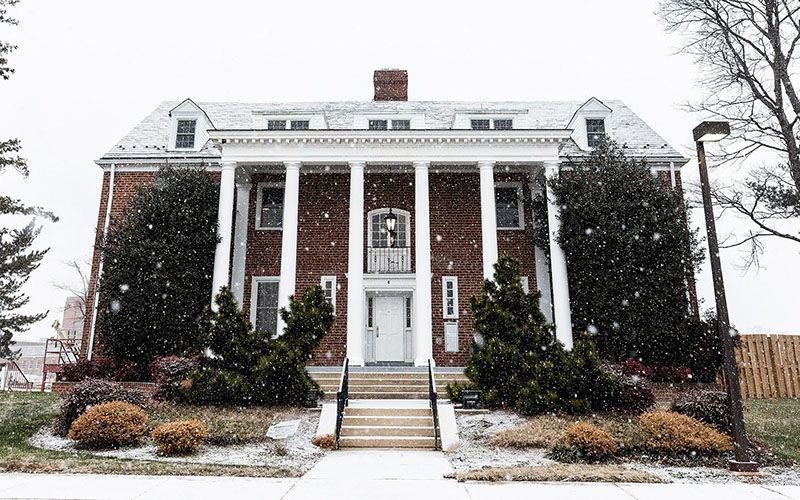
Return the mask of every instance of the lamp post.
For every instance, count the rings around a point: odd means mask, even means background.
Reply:
[[[729,406],[731,416],[735,458],[729,462],[730,470],[740,472],[755,472],[759,469],[757,463],[752,461],[750,457],[744,420],[740,388],[729,319],[722,272],[719,256],[719,250],[709,184],[704,146],[705,142],[718,142],[730,134],[729,122],[713,121],[706,121],[694,128],[693,133],[698,155],[699,171],[711,266],[720,338],[723,355],[723,368],[725,376]]]

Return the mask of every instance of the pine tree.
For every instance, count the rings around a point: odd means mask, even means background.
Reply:
[[[142,371],[155,356],[198,354],[202,346],[198,338],[197,319],[207,305],[210,294],[214,254],[217,242],[217,220],[218,182],[212,174],[196,168],[163,168],[152,184],[142,188],[132,197],[123,215],[112,222],[102,247],[104,267],[99,287],[100,297],[98,306],[99,346],[101,352],[119,361],[134,361]]]
[[[497,262],[493,281],[485,280],[481,297],[471,297],[471,306],[474,317],[473,331],[475,336],[465,372],[468,378],[483,391],[487,405],[510,407],[527,414],[556,411],[579,412],[605,405],[604,395],[609,382],[602,370],[600,360],[590,342],[579,338],[573,351],[566,351],[563,345],[555,338],[554,329],[546,320],[539,307],[540,294],[536,292],[526,293],[522,287],[520,276],[520,263],[515,259],[504,255]]]
[[[332,306],[319,285],[305,290],[300,302],[292,296],[289,309],[282,309],[281,314],[286,326],[282,335],[275,337],[269,332],[254,331],[246,313],[240,310],[229,288],[223,288],[215,299],[217,310],[206,309],[199,321],[201,337],[213,354],[200,359],[200,367],[190,375],[191,385],[184,393],[184,399],[197,404],[252,405],[302,404],[319,393],[319,387],[305,371],[305,364],[311,357],[314,349],[332,326],[334,318]]]
[[[589,331],[594,337],[603,356],[614,361],[635,357],[646,363],[688,364],[698,341],[689,335],[692,321],[687,293],[692,275],[701,258],[696,234],[688,228],[686,211],[679,191],[673,190],[661,179],[653,175],[645,162],[632,159],[612,140],[598,145],[588,158],[569,162],[572,169],[547,184],[561,206],[561,225],[557,240],[564,250],[567,260],[573,327],[577,331]],[[546,215],[539,209],[536,217],[546,226]]]

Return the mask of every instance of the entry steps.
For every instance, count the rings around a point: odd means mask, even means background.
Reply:
[[[355,371],[351,369],[349,373],[349,399],[428,399],[428,371],[380,371],[376,367],[376,371]],[[340,371],[309,371],[309,375],[319,384],[324,394],[325,399],[335,399],[341,376]],[[459,382],[464,383],[468,381],[462,372],[444,371],[435,373],[437,392],[440,400],[446,399],[446,384],[453,382]]]
[[[388,400],[377,401],[351,400],[345,411],[342,423],[340,442],[340,448],[402,448],[435,449],[434,429],[431,410],[428,405],[428,401]]]

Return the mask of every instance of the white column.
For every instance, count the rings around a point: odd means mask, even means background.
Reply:
[[[283,214],[280,278],[278,289],[278,308],[288,308],[290,303],[290,296],[294,295],[296,283],[297,240],[298,226],[299,182],[300,162],[285,162],[285,184]],[[279,313],[277,329],[278,335],[282,334],[285,327]]]
[[[572,349],[573,343],[567,269],[565,254],[556,239],[560,226],[560,221],[559,217],[560,207],[557,203],[554,195],[548,186],[547,190],[550,255],[552,287],[552,298],[557,339],[562,342],[567,349]],[[546,179],[550,179],[559,175],[559,161],[544,161]]]
[[[221,176],[218,209],[218,227],[217,232],[219,239],[216,247],[212,283],[212,308],[216,310],[214,299],[222,287],[229,285],[229,272],[231,245],[235,176],[236,162],[221,162]]]
[[[431,283],[432,277],[431,266],[430,222],[429,183],[428,174],[429,162],[414,162],[415,176],[415,264],[416,298],[415,365],[420,366],[427,365],[428,360],[432,358],[432,296]]]
[[[495,202],[494,175],[494,168],[495,162],[491,161],[479,161],[478,165],[480,173],[480,189],[483,265],[483,274],[485,279],[492,279],[494,272],[494,265],[498,259],[497,234],[497,228]]]
[[[246,256],[247,238],[249,223],[249,209],[250,193],[252,185],[248,176],[236,184],[236,216],[234,234],[232,273],[231,285],[233,293],[241,309],[243,304]]]
[[[364,366],[364,353],[363,355],[365,326],[364,317],[363,259],[364,245],[364,174],[365,162],[350,162],[350,187],[349,218],[347,293],[347,326],[346,351],[351,365]]]

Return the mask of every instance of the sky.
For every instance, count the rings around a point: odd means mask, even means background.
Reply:
[[[679,52],[680,36],[664,33],[655,14],[655,0],[470,1],[306,1],[104,0],[24,0],[10,11],[21,23],[15,27],[0,26],[0,39],[20,46],[9,59],[16,72],[8,82],[0,81],[0,138],[19,137],[32,174],[25,180],[12,169],[0,175],[0,191],[57,213],[58,223],[44,222],[36,247],[51,249],[26,286],[30,312],[49,310],[48,316],[18,340],[49,337],[67,294],[52,284],[77,281],[65,262],[90,258],[98,215],[101,169],[93,163],[162,101],[190,97],[197,101],[288,101],[371,100],[373,69],[400,68],[408,70],[410,100],[550,100],[621,99],[682,154],[694,159],[691,130],[703,117],[686,113],[681,104],[700,94],[695,81],[699,70],[690,57]],[[761,262],[763,269],[744,273],[737,267],[743,256],[735,250],[722,251],[731,322],[744,333],[800,333],[800,246],[771,241]],[[713,308],[711,277],[706,263],[697,280],[703,308]],[[743,175],[744,167],[712,170],[712,179],[729,180]],[[717,225],[721,235],[744,228],[742,221],[728,216]],[[681,169],[685,182],[697,179],[696,160]],[[705,232],[700,211],[692,219]],[[26,221],[0,219],[0,223],[22,224]]]

